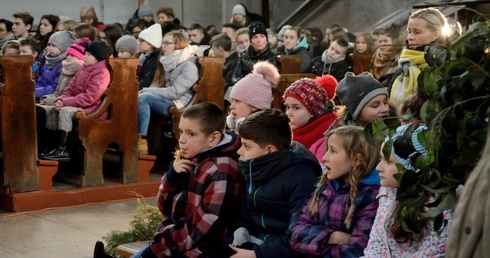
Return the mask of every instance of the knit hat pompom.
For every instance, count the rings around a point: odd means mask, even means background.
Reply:
[[[80,60],[84,60],[84,56],[86,47],[87,47],[90,42],[90,39],[86,37],[83,37],[80,41],[79,43],[75,43],[73,44],[69,47],[68,48],[66,52],[66,56],[71,55]]]
[[[274,88],[278,84],[280,79],[280,75],[277,68],[274,65],[267,61],[259,61],[253,66],[253,70],[252,73],[257,74],[261,74],[267,82],[268,81]]]
[[[272,90],[273,85],[278,84],[280,76],[276,67],[268,62],[264,61],[255,64],[254,67],[253,72],[247,75],[236,83],[232,88],[230,95],[231,99],[235,99],[246,103],[251,106],[260,110],[270,108],[273,99]]]
[[[304,106],[313,117],[319,117],[327,112],[328,103],[333,98],[329,95],[328,91],[334,91],[337,86],[337,81],[333,76],[329,75],[323,75],[325,76],[319,77],[315,80],[308,78],[303,78],[296,81],[289,86],[285,91],[283,97],[284,100],[289,97],[295,98],[297,100]],[[317,80],[320,78],[321,83]]]
[[[338,84],[337,80],[331,75],[327,74],[322,76],[316,77],[315,81],[322,85],[323,87],[326,91],[330,100],[332,100],[334,99],[336,95],[336,91]]]

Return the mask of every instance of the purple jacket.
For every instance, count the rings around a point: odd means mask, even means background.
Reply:
[[[36,99],[40,99],[42,96],[50,94],[54,92],[58,84],[58,81],[62,66],[62,62],[60,62],[52,69],[48,69],[48,67],[46,63],[43,64],[42,68],[41,75],[38,79],[35,86],[35,93]]]
[[[71,80],[69,84],[61,96],[54,101],[62,100],[64,106],[72,106],[82,108],[86,114],[90,113],[96,109],[100,104],[102,100],[101,98],[110,83],[110,73],[105,59],[91,66],[85,66],[81,67]],[[107,118],[107,111],[98,119],[103,119]]]
[[[326,257],[357,257],[362,256],[364,248],[367,246],[372,225],[375,218],[378,205],[377,195],[379,190],[379,175],[377,171],[373,170],[369,176],[361,180],[358,187],[358,194],[355,201],[356,207],[352,219],[352,225],[350,230],[346,229],[344,222],[347,216],[351,203],[349,195],[350,185],[339,186],[337,181],[333,181],[321,187],[321,193],[319,197],[319,212],[313,216],[310,213],[308,206],[311,201],[311,198],[300,212],[295,213],[292,217],[288,233],[290,237],[290,243],[294,251],[303,256]],[[336,231],[341,231],[351,235],[348,244],[344,245],[329,245],[328,242],[331,234]]]

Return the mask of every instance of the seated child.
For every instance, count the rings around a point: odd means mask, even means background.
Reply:
[[[381,150],[381,154],[382,159],[376,168],[379,172],[382,186],[378,194],[379,206],[371,233],[369,238],[369,242],[364,252],[365,257],[445,257],[446,243],[452,218],[453,210],[443,210],[443,219],[449,222],[439,231],[434,230],[434,221],[419,215],[416,222],[421,233],[407,232],[401,226],[401,211],[406,206],[396,201],[397,190],[400,186],[398,181],[394,178],[394,174],[403,173],[407,170],[415,170],[414,163],[417,156],[428,152],[420,143],[418,139],[418,134],[428,129],[424,125],[416,124],[399,126],[391,139],[393,144],[391,148],[391,154],[387,158]],[[438,199],[435,197],[429,197],[425,203],[433,203]],[[422,212],[427,212],[433,209],[425,207]],[[408,133],[411,140],[404,139]],[[400,164],[404,169],[400,171],[398,168]],[[407,149],[413,152],[408,154]]]
[[[348,50],[349,45],[347,41],[341,38],[339,38],[332,42],[327,50],[323,52],[322,56],[315,57],[312,61],[312,71],[319,76],[325,74],[329,74],[335,77],[338,82],[343,79],[345,75],[349,70],[349,65],[346,59],[346,54]]]
[[[237,135],[230,131],[225,131],[225,116],[223,112],[216,104],[204,102],[188,107],[182,114],[179,125],[180,134],[179,145],[179,152],[169,171],[163,176],[157,197],[158,206],[162,215],[166,218],[161,224],[149,246],[132,257],[222,257],[221,250],[226,247],[221,240],[224,235],[226,227],[231,225],[237,214],[236,208],[243,197],[244,187],[244,180],[242,175],[238,170],[238,157],[236,153],[241,144]],[[107,257],[97,255],[103,252],[103,246],[99,241],[95,250],[95,257]]]
[[[141,53],[139,56],[139,64],[137,68],[137,73],[139,85],[139,89],[145,88],[150,86],[154,78],[155,73],[158,65],[162,50],[162,30],[160,24],[154,24],[140,33],[138,38],[139,42],[138,46]],[[174,41],[169,43],[175,43]]]
[[[271,104],[273,100],[272,87],[275,87],[279,81],[280,75],[276,67],[267,61],[262,61],[255,64],[252,72],[241,79],[231,88],[230,97],[231,101],[230,114],[227,118],[227,125],[229,129],[236,130],[238,124],[249,115],[254,112],[265,109],[271,108]]]
[[[68,31],[59,31],[50,36],[48,43],[46,61],[42,68],[41,75],[37,81],[35,88],[35,94],[36,100],[40,99],[42,96],[53,93],[56,88],[58,84],[59,77],[62,66],[62,62],[66,57],[66,52],[67,48],[75,42],[75,37],[73,33]]]
[[[20,42],[17,40],[8,40],[2,47],[2,55],[7,56],[13,56],[20,55]]]
[[[54,106],[48,106],[46,113],[46,128],[50,130],[59,130],[60,135],[59,146],[55,149],[42,156],[46,159],[55,160],[69,160],[69,154],[66,145],[67,134],[72,130],[73,126],[72,119],[74,114],[80,110],[87,114],[95,110],[100,104],[102,100],[101,97],[108,86],[110,81],[110,72],[108,67],[107,60],[113,53],[112,48],[106,43],[102,41],[94,41],[89,43],[85,51],[84,64],[71,80],[61,96],[55,99]],[[97,119],[103,119],[107,118],[108,114],[107,111]]]
[[[44,52],[41,43],[37,40],[32,38],[28,38],[23,40],[20,42],[20,55],[32,55],[34,58],[34,62],[32,68],[32,78],[34,82],[37,82],[37,80],[41,75],[41,69],[45,61]]]
[[[286,113],[289,117],[291,121],[290,125],[293,132],[293,140],[302,144],[312,152],[316,157],[320,164],[323,164],[322,158],[326,151],[325,140],[324,133],[337,121],[337,116],[333,109],[334,105],[332,100],[335,96],[335,90],[338,84],[335,78],[330,75],[323,75],[315,80],[307,78],[300,79],[289,86],[285,91],[283,97],[286,108]]]
[[[315,183],[322,172],[317,160],[304,146],[293,141],[288,116],[282,111],[275,109],[264,109],[248,116],[238,127],[242,142],[242,147],[238,150],[240,167],[247,180],[247,197],[242,204],[237,224],[238,229],[235,233],[234,245],[229,246],[237,252],[233,257],[257,257],[261,258],[280,257],[285,258],[294,256],[286,234],[292,214],[300,210],[308,196],[314,191]]]
[[[88,38],[84,38],[82,42],[73,44],[66,50],[66,59],[62,61],[62,66],[61,73],[58,80],[58,85],[53,93],[40,97],[40,104],[36,106],[36,116],[38,136],[38,149],[41,157],[45,155],[50,151],[57,146],[49,146],[48,144],[54,136],[55,131],[46,129],[46,112],[47,106],[53,106],[56,99],[63,94],[63,92],[78,70],[83,66],[85,49],[89,42]]]
[[[377,118],[385,117],[389,114],[390,110],[388,103],[388,90],[368,72],[364,72],[357,76],[350,72],[347,72],[343,80],[340,81],[336,90],[337,95],[343,105],[345,105],[346,109],[343,115],[339,115],[341,120],[340,123],[348,125],[354,125],[365,126]]]
[[[379,174],[374,168],[379,160],[379,146],[375,147],[366,141],[362,127],[354,126],[345,126],[332,130],[327,135],[327,152],[323,158],[327,169],[320,180],[314,193],[303,209],[293,215],[289,229],[290,243],[294,251],[302,257],[360,257],[368,242],[370,233],[378,206],[377,196],[379,188]]]
[[[119,58],[129,58],[134,57],[136,53],[138,50],[138,40],[134,37],[130,35],[125,35],[118,39],[115,45],[116,49]]]

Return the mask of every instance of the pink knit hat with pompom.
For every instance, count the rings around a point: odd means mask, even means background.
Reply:
[[[75,43],[71,45],[67,48],[66,55],[71,55],[82,61],[84,60],[85,49],[90,42],[89,38],[85,37],[83,37],[79,43]]]
[[[252,72],[237,82],[232,88],[230,95],[231,98],[247,103],[247,104],[260,110],[270,108],[273,98],[272,91],[272,87],[274,87],[278,84],[280,77],[278,70],[274,65],[266,61],[260,61],[255,64]]]
[[[285,91],[283,97],[284,101],[288,96],[294,98],[300,102],[309,112],[313,117],[318,117],[324,114],[327,107],[327,103],[332,100],[335,96],[335,91],[337,87],[338,83],[334,77],[330,75],[322,75],[324,76],[318,77],[314,80],[309,78],[303,78],[296,81],[289,86]]]

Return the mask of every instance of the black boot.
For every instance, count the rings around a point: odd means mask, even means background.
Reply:
[[[45,140],[40,141],[44,147],[43,147],[41,152],[39,153],[39,157],[41,158],[47,155],[51,152],[55,150],[57,145],[56,144],[53,140],[56,138],[57,131],[53,130],[45,129],[42,137],[45,137]]]
[[[95,245],[94,252],[94,258],[112,258],[112,256],[111,256],[106,253],[105,254],[104,246],[103,242],[99,241],[97,241]]]
[[[68,161],[70,160],[70,156],[69,152],[66,147],[67,146],[60,146],[54,150],[43,156],[42,157],[43,159],[59,161]]]

